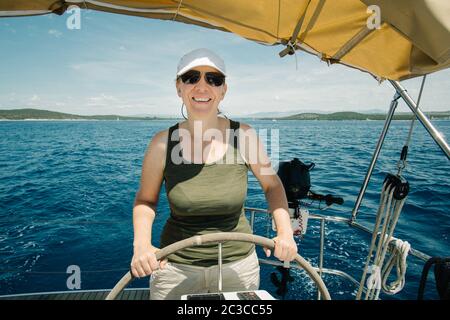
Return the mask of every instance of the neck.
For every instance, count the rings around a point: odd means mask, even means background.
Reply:
[[[219,129],[220,126],[219,119],[215,114],[214,117],[212,117],[204,119],[192,119],[190,117],[187,121],[187,128],[189,131],[192,137],[196,140],[202,140],[204,132],[208,130],[209,129]]]

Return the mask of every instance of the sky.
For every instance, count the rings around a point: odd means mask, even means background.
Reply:
[[[258,44],[232,34],[171,21],[164,21],[82,10],[80,29],[69,30],[66,23],[72,14],[11,18],[0,18],[0,109],[33,108],[84,115],[114,114],[119,115],[149,115],[180,116],[181,99],[176,95],[174,82],[177,64],[182,55],[193,49],[204,47],[215,51],[226,61],[228,92],[219,108],[228,116],[244,116],[264,112],[326,112],[349,111],[363,112],[375,110],[387,111],[395,91],[387,81],[380,84],[370,75],[341,65],[329,66],[314,56],[302,52],[281,59],[278,54],[284,47]],[[450,111],[450,69],[428,75],[420,107],[425,111]],[[402,82],[415,100],[419,91],[421,79],[412,79]],[[409,111],[405,104],[401,103],[398,111]]]

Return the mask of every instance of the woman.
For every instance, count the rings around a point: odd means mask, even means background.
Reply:
[[[140,187],[136,196],[133,212],[134,236],[134,253],[131,264],[131,271],[136,278],[150,275],[150,299],[178,299],[184,294],[217,292],[217,244],[199,246],[181,250],[171,255],[168,260],[158,262],[155,257],[157,248],[152,245],[152,229],[161,185],[164,179],[171,212],[161,236],[161,248],[191,236],[214,232],[252,232],[244,213],[248,170],[252,170],[262,187],[278,230],[274,252],[275,257],[283,261],[291,261],[295,257],[297,249],[289,219],[287,199],[281,182],[272,168],[269,160],[253,129],[249,125],[218,117],[218,105],[224,98],[227,90],[225,65],[221,58],[208,49],[197,49],[182,57],[178,66],[176,84],[177,93],[187,110],[188,119],[154,135],[144,158]],[[257,290],[259,286],[259,266],[253,243],[227,242],[223,244],[223,291]],[[265,248],[266,255],[270,257],[270,250]]]

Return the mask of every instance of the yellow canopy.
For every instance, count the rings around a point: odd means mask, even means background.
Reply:
[[[85,0],[60,1],[52,0],[1,0],[0,5],[0,17],[33,15],[53,13],[62,14],[71,5],[76,5],[82,8],[158,19],[173,20],[234,33],[250,40],[269,45],[279,44],[285,46],[284,54],[293,52],[293,48],[303,50],[316,55],[330,63],[340,63],[368,72],[380,79],[401,80],[434,72],[450,66],[450,1],[446,0],[236,0],[110,0],[103,1]]]

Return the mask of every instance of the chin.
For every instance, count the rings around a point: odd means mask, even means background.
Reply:
[[[191,111],[193,115],[204,116],[206,116],[215,112],[213,111],[218,109],[213,106],[191,106],[190,112]]]

